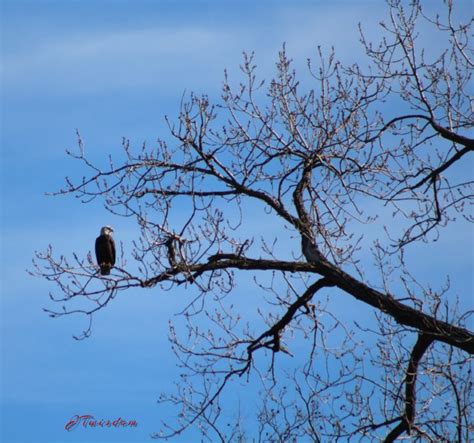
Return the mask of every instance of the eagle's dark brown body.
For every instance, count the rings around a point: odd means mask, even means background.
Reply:
[[[95,246],[95,251],[98,265],[100,266],[101,275],[109,275],[111,268],[115,265],[116,257],[115,242],[111,235],[112,228],[108,227],[101,228],[101,235],[96,239]]]

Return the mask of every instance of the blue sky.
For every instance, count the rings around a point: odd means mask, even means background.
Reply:
[[[302,70],[307,58],[315,54],[316,44],[328,49],[333,45],[342,61],[355,61],[360,55],[356,23],[363,22],[370,35],[376,35],[375,25],[384,13],[381,1],[190,1],[98,0],[90,1],[4,0],[2,4],[2,122],[1,126],[2,226],[2,442],[145,442],[171,411],[156,406],[157,395],[177,379],[175,364],[166,339],[168,321],[184,304],[185,294],[161,294],[157,290],[127,292],[96,317],[92,338],[79,342],[72,339],[84,326],[82,318],[49,319],[41,310],[49,306],[48,292],[56,288],[26,274],[35,250],[43,250],[51,242],[60,253],[85,255],[92,247],[100,226],[111,223],[127,249],[137,234],[133,221],[112,218],[98,202],[86,206],[71,197],[47,197],[44,193],[59,189],[65,176],[81,177],[83,172],[78,163],[66,158],[65,149],[76,147],[76,127],[80,130],[90,157],[103,162],[108,154],[119,153],[122,137],[128,137],[133,145],[153,144],[158,137],[166,138],[164,115],[176,116],[183,91],[205,92],[218,98],[225,68],[236,77],[242,51],[255,51],[261,77],[270,76],[283,41],[297,68]],[[138,429],[65,432],[64,425],[75,413],[113,419],[118,416],[139,421]],[[465,263],[472,264],[472,256],[447,240],[444,246],[466,256]],[[467,289],[473,284],[460,269],[459,290]],[[461,231],[451,230],[452,239]]]

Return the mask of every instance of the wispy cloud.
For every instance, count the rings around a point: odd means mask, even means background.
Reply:
[[[75,92],[90,93],[118,88],[136,89],[144,86],[159,85],[163,81],[178,83],[190,78],[190,71],[202,70],[215,57],[222,57],[224,48],[232,46],[232,37],[230,33],[196,28],[192,29],[150,29],[115,32],[108,32],[77,36],[57,43],[49,41],[29,51],[6,57],[5,81],[11,86],[33,88],[44,87],[53,89],[73,87]]]
[[[272,70],[278,50],[285,41],[291,56],[303,64],[308,57],[313,56],[317,45],[328,48],[334,45],[342,58],[352,55],[357,47],[357,30],[352,8],[339,8],[316,12],[311,9],[305,12],[297,8],[286,7],[274,12],[275,17],[271,24],[263,19],[260,27],[243,23],[209,27],[184,23],[180,26],[164,26],[160,24],[155,27],[93,30],[72,30],[68,33],[62,30],[57,37],[39,41],[15,53],[4,56],[4,79],[9,88],[28,90],[47,89],[54,94],[67,92],[71,93],[92,94],[114,90],[138,90],[152,86],[166,89],[205,88],[222,80],[222,71],[226,67],[235,69],[241,60],[241,52],[255,50],[258,63],[265,72]]]

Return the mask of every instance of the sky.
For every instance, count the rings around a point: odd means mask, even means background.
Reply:
[[[156,290],[127,292],[95,318],[92,338],[80,342],[71,338],[85,327],[82,318],[50,319],[41,309],[52,306],[47,293],[57,288],[27,274],[35,250],[44,250],[50,242],[58,252],[68,254],[73,251],[84,257],[92,248],[100,226],[111,223],[126,249],[138,232],[132,221],[113,218],[100,203],[85,205],[71,197],[52,197],[45,194],[60,189],[66,176],[81,177],[84,169],[66,156],[65,149],[75,148],[79,129],[89,156],[100,161],[120,151],[122,137],[128,138],[134,146],[153,145],[158,137],[167,138],[164,116],[176,116],[183,92],[207,93],[213,99],[220,95],[224,69],[236,75],[243,51],[254,51],[261,76],[270,76],[283,41],[297,68],[303,70],[307,58],[314,56],[317,44],[328,50],[334,45],[339,58],[349,63],[360,58],[357,25],[361,21],[369,35],[378,35],[376,25],[384,13],[382,1],[229,0],[225,1],[67,0],[3,0],[1,12],[2,41],[1,108],[1,209],[2,257],[1,351],[2,393],[1,440],[6,443],[145,441],[173,411],[157,407],[158,394],[176,381],[176,366],[167,341],[168,322],[183,306],[177,293],[173,298]],[[65,424],[76,414],[108,419],[122,418],[138,421],[137,428],[65,431]],[[472,285],[461,268],[461,289]],[[456,243],[447,240],[444,246],[459,254]],[[461,233],[451,230],[451,240]]]

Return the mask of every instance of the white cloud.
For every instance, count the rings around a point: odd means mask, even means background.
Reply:
[[[61,42],[55,43],[51,41],[36,48],[31,48],[31,52],[19,54],[6,58],[5,80],[7,84],[20,87],[44,87],[54,89],[62,87],[73,87],[75,92],[90,93],[118,88],[135,88],[168,81],[176,82],[189,76],[189,71],[201,68],[206,59],[218,55],[220,50],[231,43],[231,35],[220,31],[195,28],[193,29],[161,29],[127,30],[120,32],[100,33],[90,36],[77,36]]]
[[[248,25],[244,23],[220,24],[210,27],[197,24],[177,27],[159,25],[142,29],[126,28],[120,31],[102,30],[96,32],[72,30],[67,34],[44,40],[22,52],[4,57],[5,70],[4,75],[5,83],[10,88],[20,88],[24,90],[50,90],[52,94],[66,91],[83,94],[93,94],[116,90],[137,90],[152,86],[169,90],[176,88],[182,92],[185,88],[204,90],[211,85],[220,84],[225,66],[235,73],[241,60],[241,53],[245,50],[256,52],[256,62],[266,75],[272,70],[282,43],[286,41],[290,56],[303,66],[307,58],[314,55],[318,43],[327,48],[334,45],[339,49],[342,59],[353,53],[357,45],[357,23],[361,18],[354,8],[311,8],[307,10],[293,7],[280,9],[262,21],[261,26]]]

